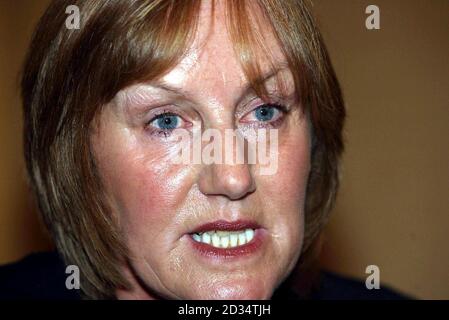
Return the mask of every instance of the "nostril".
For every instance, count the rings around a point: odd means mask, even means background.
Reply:
[[[219,195],[224,196],[232,200],[238,200],[255,191],[256,188],[254,179],[248,165],[234,165],[215,164],[211,165],[203,166],[202,171],[200,174],[198,183],[200,191],[205,195],[209,196],[214,195]]]

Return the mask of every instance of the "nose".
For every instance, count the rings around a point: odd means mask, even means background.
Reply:
[[[256,187],[254,178],[249,164],[228,164],[224,163],[220,164],[213,163],[204,166],[200,174],[199,181],[199,188],[202,193],[206,195],[220,195],[232,200],[238,200],[255,191]]]

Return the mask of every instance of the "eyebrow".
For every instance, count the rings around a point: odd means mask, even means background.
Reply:
[[[170,84],[160,80],[149,82],[148,85],[154,88],[159,89],[170,92],[179,96],[186,97],[188,96],[181,87],[172,86]],[[275,77],[281,72],[286,70],[290,70],[290,69],[287,63],[280,63],[261,76],[256,79],[256,82],[265,83]],[[251,83],[247,83],[242,92],[241,97],[239,100],[249,94],[253,89]]]

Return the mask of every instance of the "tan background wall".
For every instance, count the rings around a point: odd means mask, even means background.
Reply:
[[[449,298],[449,251],[447,246],[449,227],[449,22],[449,0],[400,0],[351,1],[315,0],[314,8],[343,89],[347,103],[348,117],[345,133],[347,146],[344,158],[342,186],[337,205],[327,229],[322,261],[324,266],[341,274],[364,278],[366,265],[376,264],[380,269],[381,281],[418,298]],[[0,6],[0,263],[14,261],[29,252],[49,248],[50,243],[41,230],[27,192],[21,144],[21,115],[17,84],[17,75],[32,28],[48,0],[1,0]],[[381,30],[370,31],[365,28],[365,9],[370,3],[379,6],[381,13]]]
[[[31,251],[48,248],[49,242],[42,233],[35,211],[27,191],[26,178],[22,153],[22,136],[21,106],[18,85],[19,78],[18,74],[32,30],[39,16],[43,11],[47,1],[31,0],[0,0],[0,263],[8,262],[21,257]]]

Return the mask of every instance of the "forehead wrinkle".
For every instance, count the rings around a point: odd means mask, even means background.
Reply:
[[[194,68],[198,66],[198,58],[199,60],[198,54],[196,50],[188,50],[187,52],[178,65],[169,72],[164,76],[162,78],[164,82],[169,83],[174,86],[180,86],[185,80],[188,76],[188,74],[194,72]]]
[[[198,95],[189,91],[183,86],[177,86],[167,82],[161,79],[162,80],[156,80],[148,83],[148,87],[161,90],[166,91],[176,96],[189,100],[189,97],[193,98]],[[270,70],[256,79],[256,81],[262,83],[266,83],[274,78],[280,78],[279,74],[291,69],[288,66],[283,64],[278,64],[280,65],[274,67],[274,69]],[[239,81],[238,87],[241,88],[238,101],[240,100],[250,93],[253,89],[251,85],[244,75],[243,77],[234,81]],[[226,88],[226,85],[235,82],[232,80],[228,80],[226,77],[226,73],[223,71],[221,74],[221,80]],[[132,96],[126,95],[128,102],[132,99],[135,100]]]

